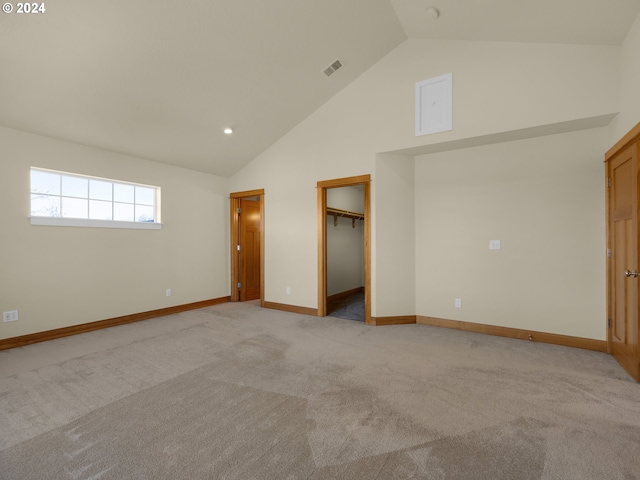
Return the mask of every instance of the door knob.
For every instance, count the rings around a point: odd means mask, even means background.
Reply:
[[[625,277],[629,278],[631,277],[636,278],[640,273],[634,270],[634,271],[625,270],[624,274],[625,276]]]

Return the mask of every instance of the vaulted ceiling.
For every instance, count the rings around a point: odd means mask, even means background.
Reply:
[[[640,11],[639,0],[323,0],[191,0],[185,3],[165,0],[59,0],[44,3],[46,12],[34,14],[0,13],[0,125],[224,176],[232,175],[407,38],[423,38],[619,45]],[[338,58],[345,65],[329,78],[322,71]],[[429,16],[428,7],[434,7],[441,13],[437,21]],[[225,136],[222,128],[231,127],[235,133]]]

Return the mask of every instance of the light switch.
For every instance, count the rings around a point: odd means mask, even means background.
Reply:
[[[501,241],[499,240],[490,240],[489,244],[489,248],[492,250],[500,250],[501,248]]]

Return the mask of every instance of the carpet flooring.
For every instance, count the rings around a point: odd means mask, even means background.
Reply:
[[[545,479],[640,479],[640,388],[608,354],[417,325],[375,327],[331,317],[321,318],[262,309],[254,303],[230,303],[0,352],[0,479],[40,479],[306,479],[456,479]]]
[[[333,302],[328,303],[327,308],[328,315],[333,317],[363,322],[365,321],[365,315],[364,292],[359,292],[340,299]]]

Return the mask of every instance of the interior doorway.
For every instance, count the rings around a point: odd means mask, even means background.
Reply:
[[[327,316],[363,322],[365,321],[364,293],[364,189],[362,185],[327,188],[326,244],[327,258]]]
[[[371,279],[370,224],[370,175],[336,179],[317,182],[318,211],[318,316],[327,316],[327,300],[328,296],[327,283],[328,276],[327,268],[328,264],[327,251],[327,216],[335,213],[328,211],[327,198],[327,192],[331,189],[346,187],[361,187],[363,198],[362,212],[342,212],[342,215],[349,215],[353,217],[362,214],[363,229],[364,285],[364,319],[366,324],[372,324],[371,317]],[[352,222],[357,219],[351,218]]]
[[[264,307],[264,189],[232,193],[230,197],[231,275],[231,301],[244,301],[260,299],[260,304]]]

